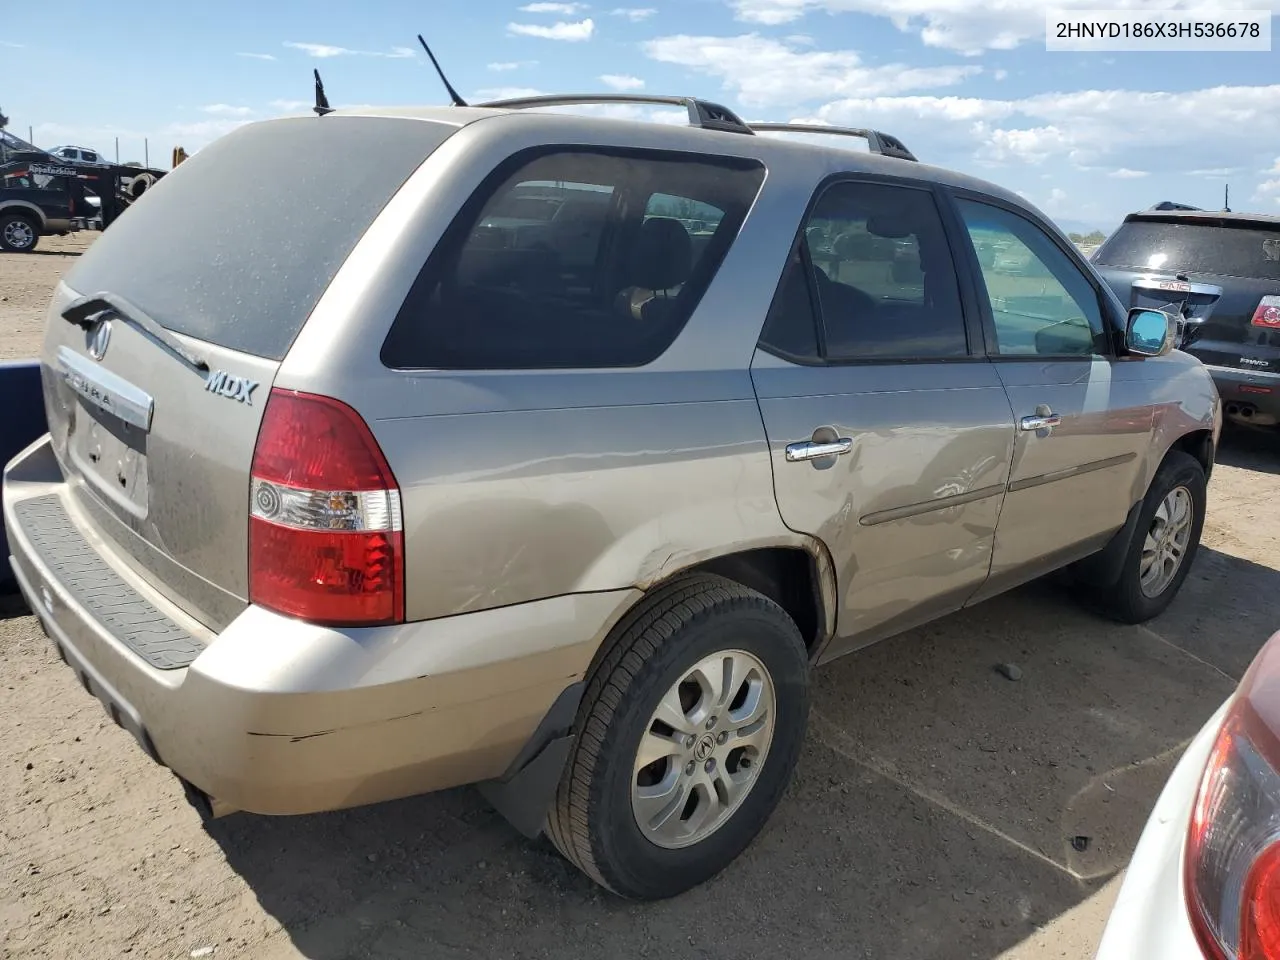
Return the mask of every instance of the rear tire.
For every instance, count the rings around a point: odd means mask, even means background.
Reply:
[[[623,619],[590,676],[576,724],[577,736],[547,821],[547,834],[564,856],[602,886],[624,897],[649,900],[675,896],[709,879],[730,864],[760,832],[787,787],[802,746],[809,708],[809,661],[797,626],[781,608],[759,593],[717,576],[685,576],[655,590]]]
[[[1120,576],[1114,584],[1094,589],[1093,598],[1104,613],[1119,622],[1131,624],[1143,623],[1161,614],[1173,600],[1189,572],[1199,545],[1206,509],[1206,481],[1203,467],[1196,459],[1180,451],[1171,451],[1155,475],[1142,505],[1133,540],[1123,562]]]
[[[39,227],[26,215],[11,213],[0,215],[0,250],[16,253],[24,253],[33,251],[38,243]]]

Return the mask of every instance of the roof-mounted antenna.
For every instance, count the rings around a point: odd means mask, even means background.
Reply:
[[[323,116],[334,111],[329,104],[318,69],[313,70],[315,82],[315,104],[313,109],[317,116]]]
[[[459,95],[450,83],[432,52],[421,34],[418,34],[417,38],[427,54],[445,87],[453,105],[463,107],[469,106]]]

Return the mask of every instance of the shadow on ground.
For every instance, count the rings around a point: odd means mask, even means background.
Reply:
[[[1280,474],[1280,429],[1271,428],[1265,429],[1226,425],[1217,455],[1217,461],[1226,465],[1268,474]]]
[[[836,662],[818,673],[812,727],[794,783],[770,825],[745,856],[718,879],[674,901],[647,905],[620,903],[574,872],[545,842],[525,842],[469,789],[337,814],[282,820],[237,816],[210,824],[210,831],[263,905],[286,928],[298,952],[314,960],[356,957],[470,957],[797,957],[994,958],[1087,897],[1126,863],[1154,799],[1187,742],[1233,687],[1233,681],[1280,619],[1280,573],[1204,549],[1183,595],[1153,629],[1113,625],[1083,610],[1062,586],[1042,582]],[[1022,668],[1022,680],[1012,683],[993,668],[1009,661]],[[1208,625],[1229,619],[1233,628],[1215,633]]]

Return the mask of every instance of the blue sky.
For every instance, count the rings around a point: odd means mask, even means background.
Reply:
[[[221,0],[220,4],[152,4],[144,16],[101,16],[102,6],[70,0],[53,17],[37,3],[12,3],[0,23],[0,63],[11,82],[0,88],[0,105],[22,137],[31,126],[38,145],[83,144],[111,155],[118,136],[121,160],[139,160],[147,137],[152,161],[165,165],[173,145],[194,151],[239,123],[308,108],[312,67],[320,67],[334,105],[440,103],[444,96],[413,36],[424,32],[463,97],[616,89],[699,95],[728,104],[749,119],[813,120],[875,127],[896,134],[928,162],[969,172],[1017,190],[1069,229],[1113,226],[1127,212],[1167,198],[1216,208],[1229,181],[1233,208],[1280,212],[1280,49],[1267,53],[1046,53],[1043,22],[1046,8],[1183,9],[1183,0],[671,0],[622,0],[629,5],[475,0],[367,0],[358,6],[317,0]],[[1280,0],[1216,0],[1214,8],[1280,9]]]

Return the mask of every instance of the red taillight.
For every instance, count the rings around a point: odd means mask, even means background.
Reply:
[[[1280,328],[1280,296],[1264,296],[1256,309],[1251,321],[1252,325],[1261,327],[1274,328]]]
[[[404,618],[403,539],[399,490],[391,469],[366,424],[352,408],[332,398],[273,388],[267,402],[253,460],[251,486],[249,589],[251,602],[316,624],[354,626],[402,622]]]
[[[1269,960],[1280,956],[1280,845],[1272,845],[1259,857],[1250,873],[1244,892],[1244,915],[1242,922],[1241,960]]]
[[[1280,656],[1280,632],[1267,643],[1250,668],[1227,712],[1202,778],[1188,834],[1185,865],[1187,907],[1201,947],[1211,960],[1280,960]]]

